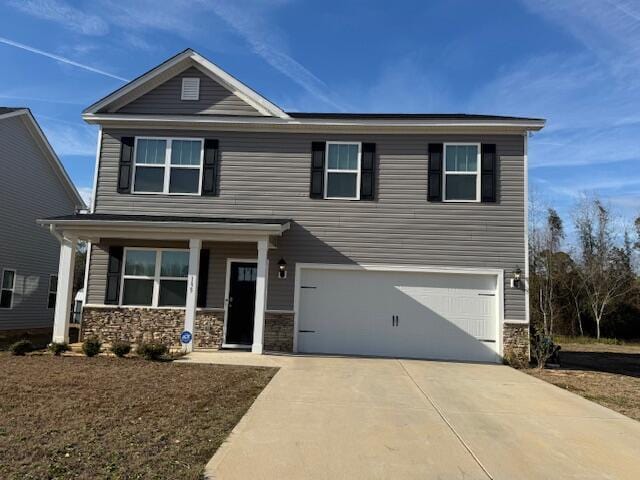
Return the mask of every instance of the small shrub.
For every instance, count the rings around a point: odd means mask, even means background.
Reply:
[[[539,369],[543,369],[549,360],[553,358],[557,359],[560,348],[561,347],[555,344],[552,337],[539,331],[535,331],[531,338],[531,354]]]
[[[520,355],[516,353],[511,351],[507,351],[503,358],[503,363],[516,369],[526,369],[529,365],[527,359]]]
[[[27,353],[34,351],[35,347],[29,340],[24,339],[16,342],[11,345],[10,348],[11,353],[16,356],[23,356]]]
[[[117,340],[112,343],[111,348],[112,353],[114,353],[117,357],[121,358],[125,356],[131,352],[131,344],[127,341],[121,340]]]
[[[102,344],[98,338],[94,337],[89,337],[83,342],[82,349],[83,353],[88,357],[92,357],[98,355],[100,352]]]
[[[55,342],[48,345],[48,349],[56,356],[59,356],[63,353],[70,350],[70,348],[68,344],[64,342],[60,343]]]
[[[136,353],[140,356],[148,360],[155,360],[155,361],[167,359],[167,355],[169,350],[167,346],[163,344],[156,342],[146,342],[141,344],[136,348]]]

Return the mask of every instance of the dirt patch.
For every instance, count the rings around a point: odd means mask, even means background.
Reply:
[[[640,345],[563,344],[560,356],[561,362],[561,369],[548,369],[540,371],[532,369],[527,372],[548,382],[581,395],[586,398],[635,419],[640,421]]]
[[[137,359],[52,357],[47,356],[14,357],[0,353],[0,479],[198,479],[206,463],[272,377],[277,369],[218,365],[180,365],[173,363],[155,363]]]

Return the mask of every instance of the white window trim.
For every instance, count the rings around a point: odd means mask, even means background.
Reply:
[[[443,158],[442,160],[443,164],[442,187],[442,201],[449,203],[479,203],[481,198],[481,144],[472,142],[451,142],[449,143],[444,143],[443,148]],[[457,172],[459,171],[448,172],[446,168],[446,161],[447,147],[450,146],[477,146],[477,167],[475,172]],[[446,184],[446,179],[447,175],[476,175],[476,199],[469,200],[459,199],[447,199]]]
[[[119,307],[138,308],[178,309],[186,309],[186,304],[184,307],[178,306],[158,306],[160,287],[160,280],[175,280],[184,281],[186,286],[188,286],[188,277],[175,277],[161,276],[162,251],[174,251],[189,252],[189,249],[171,248],[137,247],[125,247],[124,250],[122,267],[120,291],[119,302]],[[125,279],[153,280],[152,305],[129,305],[123,303],[123,296]],[[125,274],[126,262],[127,256],[129,251],[156,251],[154,276],[130,275]]]
[[[17,275],[17,271],[14,269],[6,268],[2,270],[2,277],[0,277],[0,295],[2,291],[11,291],[11,302],[9,307],[0,307],[0,310],[11,310],[13,307],[15,295],[15,288]],[[8,271],[13,272],[13,285],[9,288],[5,287],[4,282],[4,274]]]
[[[55,309],[55,301],[53,307],[49,307],[49,298],[51,294],[56,294],[56,298],[57,296],[57,288],[53,291],[51,287],[52,283],[52,278],[54,277],[58,278],[58,274],[50,274],[49,276],[49,280],[47,296],[47,308],[50,309]]]
[[[174,137],[150,137],[143,136],[135,138],[133,157],[133,174],[132,193],[144,195],[160,195],[183,196],[200,196],[202,188],[202,174],[204,154],[204,138]],[[138,140],[162,140],[166,141],[165,160],[165,164],[140,164],[141,167],[164,168],[164,177],[163,190],[160,192],[151,192],[139,191],[135,190],[137,169],[138,165],[136,161],[138,145]],[[199,165],[171,165],[171,158],[172,144],[174,140],[183,141],[196,141],[200,142],[200,160]],[[199,171],[198,182],[198,191],[193,193],[169,192],[169,185],[171,169],[196,169]]]
[[[360,200],[361,167],[361,160],[362,142],[344,141],[326,141],[325,150],[324,186],[324,199],[339,200],[344,200],[355,201]],[[358,145],[357,162],[357,170],[347,170],[329,169],[329,145]],[[356,173],[356,197],[332,197],[328,196],[328,177],[329,173]]]

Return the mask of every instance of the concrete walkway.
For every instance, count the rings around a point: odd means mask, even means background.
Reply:
[[[410,479],[640,479],[640,423],[506,366],[406,360],[300,356],[258,356],[242,353],[195,354],[188,356],[187,362],[251,364],[282,367],[207,466],[206,473],[208,479]]]

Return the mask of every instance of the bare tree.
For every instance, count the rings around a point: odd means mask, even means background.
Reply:
[[[584,301],[584,285],[579,271],[579,267],[572,258],[573,252],[565,254],[558,270],[558,279],[565,295],[565,303],[570,300],[570,305],[565,305],[566,309],[571,311],[570,315],[575,317],[575,324],[578,328],[579,335],[584,337],[584,332],[582,320]],[[575,334],[575,329],[572,321],[572,334]]]
[[[552,208],[547,208],[544,222],[537,221],[531,228],[530,239],[530,292],[535,294],[533,305],[540,315],[544,335],[553,335],[556,312],[556,295],[557,257],[564,234],[562,221],[557,212]],[[537,219],[540,213],[536,212]]]
[[[576,208],[574,219],[578,240],[580,263],[580,267],[577,271],[581,278],[586,300],[596,323],[596,335],[599,340],[601,333],[601,323],[612,304],[619,298],[628,294],[636,288],[635,276],[632,268],[631,242],[626,232],[624,241],[622,246],[618,246],[614,235],[610,210],[597,198],[584,198]]]

